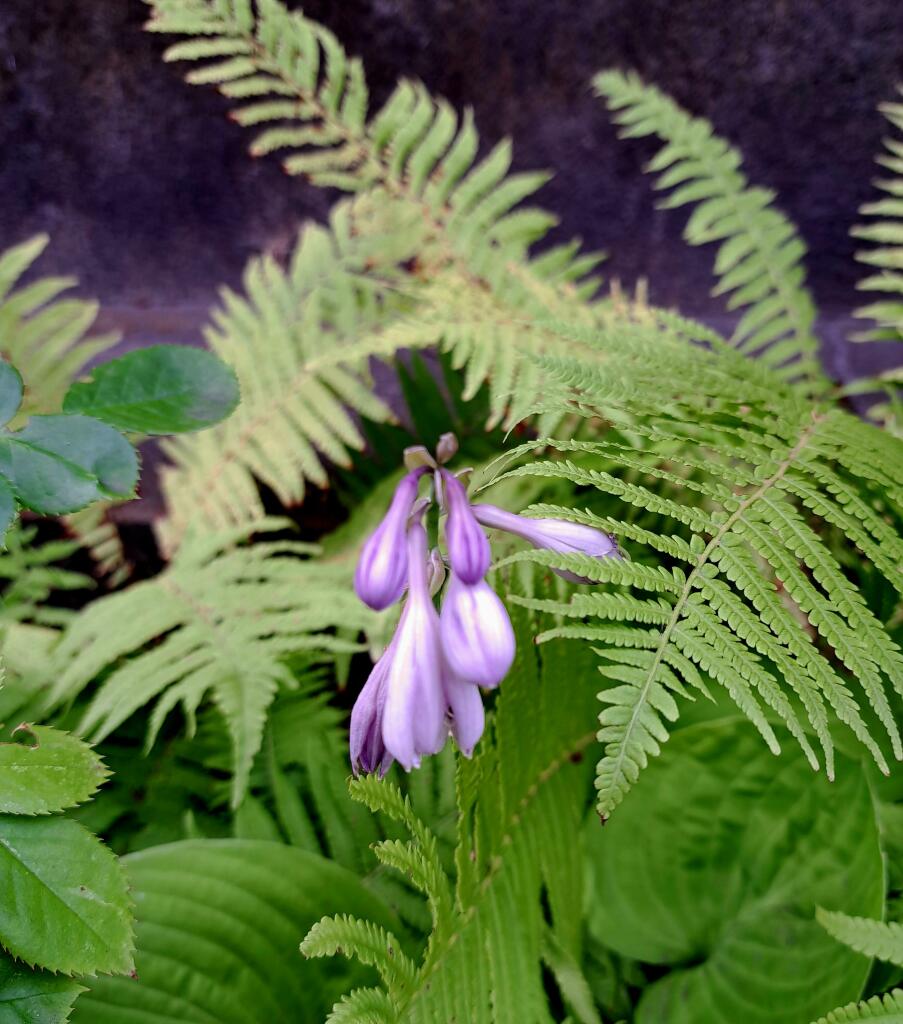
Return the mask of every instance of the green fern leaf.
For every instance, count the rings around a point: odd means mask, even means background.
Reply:
[[[882,1021],[886,1024],[903,1024],[903,990],[898,989],[884,996],[876,996],[866,1001],[834,1010],[825,1017],[819,1019],[813,1024],[853,1024],[860,1021]]]
[[[829,911],[819,908],[816,915],[819,922],[834,938],[864,955],[893,963],[903,967],[903,925],[895,922],[886,922],[851,916],[839,912]]]
[[[16,287],[20,279],[46,248],[49,238],[45,235],[39,235],[0,254],[0,335],[4,340],[4,357],[14,364],[29,385],[17,420],[36,413],[56,413],[61,409],[63,397],[73,379],[81,373],[90,361],[111,348],[119,340],[116,334],[89,336],[89,332],[97,317],[99,307],[96,302],[59,297],[77,283],[73,278],[40,278],[25,286]]]
[[[690,116],[673,101],[632,74],[609,71],[594,77],[595,92],[607,100],[625,137],[657,136],[665,145],[651,161],[647,170],[658,173],[657,188],[670,190],[664,207],[695,206],[685,231],[685,239],[694,246],[717,240],[720,244],[714,266],[719,283],[714,293],[729,295],[729,308],[746,310],[734,332],[733,342],[741,351],[758,354],[764,362],[789,379],[802,381],[809,389],[821,390],[825,382],[817,359],[817,341],[813,333],[814,305],[804,282],[802,259],[805,249],[791,222],[771,205],[773,194],[764,188],[751,187],[742,171],[740,154],[714,134],[710,123]]]
[[[291,541],[258,543],[252,547],[234,547],[250,530],[246,528],[227,534],[209,535],[187,540],[168,569],[160,576],[94,602],[70,625],[56,650],[57,680],[49,699],[56,703],[70,700],[100,675],[104,679],[83,717],[80,730],[98,740],[104,738],[141,707],[156,700],[150,719],[148,745],[152,744],[167,715],[180,703],[191,729],[199,704],[209,695],[224,716],[232,736],[234,755],[233,806],[239,806],[246,789],[251,765],[262,744],[267,711],[277,692],[297,685],[284,660],[288,655],[306,651],[327,661],[336,652],[358,649],[356,645],[323,632],[331,627],[364,628],[371,618],[349,588],[344,567],[327,566],[304,557],[317,549]],[[256,530],[265,534],[286,524],[263,520]]]

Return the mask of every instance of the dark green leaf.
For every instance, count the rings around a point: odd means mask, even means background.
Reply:
[[[73,385],[64,401],[64,412],[87,414],[123,430],[151,434],[166,434],[198,430],[221,421],[233,411],[239,401],[239,386],[234,372],[210,352],[179,345],[158,345],[132,352],[95,368],[90,379]]]
[[[68,1020],[72,1004],[83,987],[73,980],[18,964],[9,956],[0,951],[0,1024],[61,1024]]]
[[[73,1019],[78,1024],[306,1024],[321,1024],[339,994],[373,977],[348,963],[302,959],[298,945],[310,927],[325,914],[353,913],[390,928],[397,923],[379,900],[350,872],[306,851],[275,843],[241,840],[193,840],[150,849],[124,859],[135,894],[138,922],[137,979],[100,978],[90,981],[90,990],[77,1002]]]
[[[882,915],[883,868],[869,786],[860,763],[838,756],[835,782],[813,773],[787,737],[784,756],[774,758],[750,723],[732,719],[681,729],[670,740],[626,802],[603,828],[594,817],[587,829],[595,892],[591,897],[590,928],[597,938],[619,953],[649,963],[674,965],[672,971],[645,990],[635,1018],[637,1024],[793,1024],[810,1020],[859,995],[869,967],[867,959],[833,942],[815,921],[816,905],[874,918]]]
[[[10,364],[0,360],[0,424],[5,424],[9,422],[18,410],[23,396],[23,383],[19,372]]]
[[[47,514],[61,514],[74,511],[97,499],[132,496],[137,481],[138,465],[136,452],[124,437],[108,425],[84,416],[53,415],[33,417],[21,431],[0,433],[0,474],[8,480],[20,502],[33,510]]]
[[[0,815],[0,942],[10,953],[28,963],[64,973],[125,972],[132,968],[132,922],[125,878],[117,858],[100,841],[75,822],[62,817],[28,818]]]
[[[31,815],[56,812],[85,801],[95,792],[108,773],[99,758],[89,746],[68,733],[46,726],[28,726],[27,730],[33,742],[0,743],[0,812]]]

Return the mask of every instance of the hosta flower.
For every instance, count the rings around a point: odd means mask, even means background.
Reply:
[[[466,583],[473,584],[483,578],[487,571],[491,560],[490,546],[485,533],[475,518],[464,487],[457,478],[443,470],[442,479],[445,492],[448,515],[446,526],[446,536],[449,560],[453,572]]]
[[[484,526],[514,533],[539,548],[599,558],[622,558],[613,537],[593,527],[551,518],[529,519],[490,505],[471,505],[462,481],[441,466],[457,453],[457,439],[444,434],[434,456],[422,445],[406,450],[405,461],[411,471],[399,483],[385,518],[364,546],[355,576],[355,589],[363,601],[375,609],[384,609],[402,597],[407,584],[408,595],[392,642],[374,667],[355,704],[351,717],[350,748],[353,771],[385,773],[395,759],[407,770],[418,767],[424,755],[440,752],[451,732],[461,752],[469,758],[484,729],[484,711],[480,687],[496,687],[511,668],[515,653],[515,635],[505,606],[484,578],[492,557]],[[427,534],[420,520],[435,499],[447,516],[445,534],[449,572],[439,547],[427,553]],[[419,478],[430,471],[434,479],[430,497],[417,498]],[[593,582],[566,570],[552,570],[573,582]],[[437,614],[432,598],[446,586],[441,613]]]
[[[503,530],[521,537],[537,548],[543,548],[564,554],[582,554],[598,558],[623,558],[614,539],[602,531],[587,525],[551,518],[528,518],[511,513],[492,505],[481,504],[472,506],[475,518],[485,526]],[[556,574],[572,582],[589,583],[594,581],[562,569],[552,569]]]
[[[427,576],[427,536],[421,524],[415,523],[409,526],[407,536],[408,596],[404,611],[392,644],[393,650],[384,681],[385,699],[382,715],[382,737],[386,750],[408,770],[419,765],[422,755],[440,752],[445,743],[448,733],[438,615],[430,597]]]
[[[386,694],[385,683],[393,653],[394,644],[390,644],[373,668],[352,709],[350,725],[350,755],[353,773],[357,776],[359,772],[370,773],[378,771],[382,778],[388,770],[394,758],[386,749],[382,736],[382,720]]]
[[[364,545],[356,569],[354,581],[355,591],[363,602],[375,610],[384,610],[400,598],[404,590],[407,568],[406,530],[409,516],[417,493],[419,479],[425,470],[419,469],[407,474],[398,484],[388,511],[380,524]]]
[[[458,747],[466,757],[470,757],[476,744],[482,735],[484,727],[484,712],[482,698],[478,686],[473,683],[463,680],[454,673],[447,662],[443,678],[446,699],[450,714],[450,728]]]
[[[450,579],[442,606],[440,628],[443,654],[452,672],[463,680],[486,687],[497,686],[511,666],[515,652],[515,638],[509,616],[503,604],[492,588],[483,580],[471,585],[464,583],[454,571]]]

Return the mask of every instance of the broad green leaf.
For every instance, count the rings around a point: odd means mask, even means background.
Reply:
[[[373,975],[342,961],[304,960],[298,946],[309,928],[325,914],[352,913],[389,927],[397,926],[388,910],[353,874],[315,855],[277,843],[243,840],[193,840],[145,850],[124,859],[137,906],[137,979],[99,978],[89,982],[89,991],[77,1001],[73,1021],[79,1024],[269,1024],[321,1024],[339,994],[354,986],[373,980]]]
[[[28,726],[21,729],[31,735],[31,742],[0,743],[0,813],[34,815],[56,812],[83,802],[95,792],[108,774],[101,760],[88,745],[68,733],[47,726]]]
[[[124,875],[116,856],[78,823],[62,817],[30,818],[1,815],[0,820],[0,943],[17,958],[45,968],[66,973],[125,972],[132,968],[132,923],[129,898]]]
[[[649,987],[640,1001],[635,1024],[800,1024],[858,996],[869,968],[869,960],[834,942],[814,919],[817,906],[865,916],[880,916],[883,902],[883,870],[874,811],[864,771],[858,762],[839,756],[834,783],[814,773],[789,741],[781,758],[772,757],[749,722],[730,719],[678,730],[626,802],[603,828],[595,817],[586,828],[595,893],[590,898],[590,927],[595,936],[620,954],[653,964],[673,965],[672,971]]]
[[[71,979],[35,969],[17,963],[9,956],[0,952],[0,1024],[62,1024],[69,1019],[69,1013],[76,996],[84,988]]]
[[[33,417],[21,431],[0,433],[0,474],[7,479],[20,503],[36,511],[47,514],[62,514],[74,511],[98,499],[113,497],[129,497],[134,491],[138,474],[137,454],[127,440],[110,426],[85,416],[53,415]]]
[[[0,424],[5,424],[9,422],[18,410],[23,396],[23,383],[19,372],[7,362],[0,360]]]
[[[180,345],[159,345],[138,350],[96,367],[89,380],[75,383],[64,399],[64,412],[90,415],[122,430],[150,434],[167,434],[198,430],[221,421],[236,408],[239,398],[239,388],[235,372],[210,352]]]

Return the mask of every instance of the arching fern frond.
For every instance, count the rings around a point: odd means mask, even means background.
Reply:
[[[852,916],[838,912],[818,908],[816,915],[819,922],[835,939],[868,957],[890,962],[903,967],[903,924],[896,922],[887,922]]]
[[[819,364],[813,326],[815,314],[802,263],[805,248],[793,224],[771,204],[775,196],[770,190],[750,185],[741,168],[742,159],[738,151],[714,134],[710,122],[689,116],[674,101],[633,74],[608,71],[594,77],[595,92],[606,100],[625,137],[656,136],[665,144],[646,169],[657,174],[656,188],[670,190],[663,207],[695,206],[683,235],[691,245],[719,242],[714,269],[719,281],[714,294],[728,296],[728,308],[745,310],[734,331],[732,341],[742,352],[758,355],[785,378],[799,382],[811,391],[821,390],[825,383]]]
[[[581,623],[548,632],[591,641],[613,686],[603,691],[600,739],[606,746],[597,776],[600,814],[610,814],[668,735],[665,723],[678,717],[677,697],[701,691],[707,682],[719,683],[775,747],[770,716],[783,720],[815,766],[809,731],[815,735],[829,773],[833,771],[832,719],[848,725],[885,771],[886,759],[862,710],[863,700],[881,723],[894,758],[903,756],[903,744],[886,688],[903,689],[903,655],[832,551],[832,544],[852,545],[899,593],[903,588],[903,543],[898,534],[902,465],[897,440],[833,407],[810,405],[763,367],[760,385],[749,361],[727,349],[676,348],[663,336],[659,358],[645,367],[643,333],[632,357],[630,336],[621,329],[621,349],[600,346],[595,361],[590,347],[576,361],[543,359],[548,371],[570,395],[560,407],[618,424],[630,443],[620,440],[536,442],[529,450],[546,443],[559,457],[514,468],[505,474],[563,479],[579,487],[585,509],[539,506],[535,512],[588,523],[618,535],[643,561],[598,560],[536,551],[520,552],[514,560],[558,566],[607,585],[605,591],[542,607]],[[548,388],[546,402],[561,402],[561,395]],[[665,377],[657,369],[663,364],[674,372]]]
[[[253,531],[264,534],[285,525],[279,521],[262,521],[252,528],[188,538],[169,567],[159,576],[95,601],[68,627],[54,653],[56,680],[51,696],[54,704],[71,700],[97,679],[100,683],[80,724],[80,731],[99,742],[142,706],[153,703],[147,743],[151,745],[168,714],[180,705],[192,731],[198,706],[210,696],[227,721],[234,749],[233,805],[238,806],[245,792],[251,765],[262,743],[267,710],[279,690],[290,690],[296,685],[285,658],[303,651],[327,661],[337,652],[359,649],[356,644],[329,633],[337,627],[353,631],[368,624],[370,616],[348,587],[344,568],[337,570],[308,557],[317,548],[291,541],[263,540],[252,546],[235,546]]]
[[[71,277],[46,277],[17,288],[19,280],[40,256],[50,240],[47,235],[39,235],[0,254],[0,347],[3,357],[14,364],[28,383],[19,416],[60,411],[63,396],[72,381],[95,356],[111,348],[119,338],[116,334],[89,336],[89,332],[97,317],[99,306],[97,302],[59,297],[77,283]]]
[[[851,336],[858,341],[903,340],[903,102],[881,104],[879,108],[895,131],[895,135],[884,140],[885,150],[876,160],[891,175],[874,183],[885,196],[862,207],[859,212],[870,221],[852,228],[851,235],[872,244],[856,253],[856,259],[873,269],[870,275],[859,282],[857,287],[863,291],[882,293],[884,297],[856,310],[855,316],[875,321],[876,327]],[[903,97],[903,87],[897,89]]]
[[[153,11],[148,30],[192,37],[168,49],[166,60],[206,62],[187,76],[190,83],[216,85],[225,96],[239,102],[231,117],[259,131],[250,149],[255,156],[281,151],[286,172],[304,175],[315,184],[357,192],[379,186],[395,197],[416,204],[432,242],[468,255],[524,249],[555,222],[545,211],[512,209],[546,181],[545,173],[509,174],[511,145],[504,141],[476,165],[479,140],[470,111],[460,118],[444,100],[434,100],[421,84],[402,81],[382,109],[368,117],[368,92],[360,60],[349,58],[330,30],[273,0],[260,0],[253,5],[245,0],[148,0]]]
[[[903,989],[898,989],[883,996],[875,996],[863,1002],[836,1009],[813,1024],[854,1024],[861,1021],[879,1021],[885,1024],[903,1024]]]
[[[348,409],[378,421],[391,417],[388,407],[373,392],[367,377],[367,357],[382,352],[384,341],[371,331],[404,301],[397,289],[400,280],[395,266],[417,246],[403,222],[388,226],[364,204],[339,204],[331,219],[331,231],[313,224],[304,229],[286,269],[267,256],[252,260],[244,274],[245,296],[224,289],[205,337],[211,349],[236,370],[243,398],[234,415],[213,429],[164,441],[163,448],[171,463],[160,473],[168,513],[157,529],[164,550],[171,553],[193,521],[215,530],[253,521],[264,512],[257,481],[269,487],[286,506],[302,500],[308,481],[321,485],[327,481],[326,460],[348,466],[350,450],[363,448],[364,439]]]
[[[574,680],[590,678],[582,673],[587,652],[558,643],[543,648],[540,658],[533,644],[519,643],[516,664],[502,688],[491,728],[493,742],[484,741],[472,761],[459,763],[457,785],[459,810],[456,891],[438,861],[435,839],[394,786],[371,777],[352,784],[352,795],[403,823],[412,838],[378,845],[374,850],[383,862],[419,879],[433,909],[433,927],[424,956],[411,977],[390,977],[386,998],[394,1015],[372,1019],[419,1024],[456,1020],[473,1022],[550,1021],[542,965],[552,944],[559,962],[580,963],[582,906],[580,828],[588,779],[581,753],[594,737],[584,728],[593,697],[591,688],[574,687]],[[340,919],[317,924],[301,947],[307,955],[359,949],[364,959],[385,954],[355,933],[348,944],[337,937],[347,925]],[[537,627],[528,613],[514,609],[519,638],[526,641]],[[329,1024],[351,1020],[342,1002],[335,1007]],[[540,905],[542,892],[550,919],[547,923]],[[382,963],[382,973],[394,965]]]

